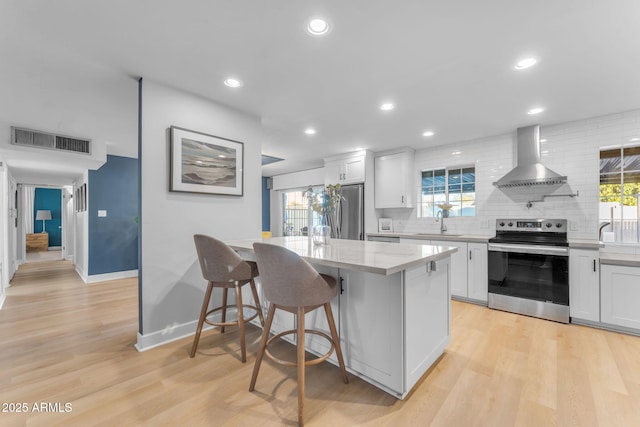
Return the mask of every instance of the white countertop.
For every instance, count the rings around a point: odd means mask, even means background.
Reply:
[[[367,236],[378,236],[395,237],[420,240],[431,240],[454,241],[468,242],[487,243],[490,238],[495,236],[483,235],[455,234],[443,233],[416,233],[394,232],[379,232],[377,233],[368,233]]]
[[[379,274],[388,275],[407,269],[445,258],[458,250],[454,247],[450,247],[365,241],[332,239],[329,245],[314,245],[307,236],[294,236],[290,237],[279,237],[264,239],[254,239],[230,241],[226,242],[230,247],[239,252],[253,252],[253,242],[260,242],[272,244],[284,247],[293,251],[311,263],[321,265]]]

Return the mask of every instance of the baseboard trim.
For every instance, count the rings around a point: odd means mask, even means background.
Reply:
[[[95,275],[90,275],[82,279],[87,283],[92,283],[113,280],[135,277],[139,276],[138,275],[138,269],[132,270],[101,274]]]
[[[0,295],[0,310],[2,309],[4,302],[6,299],[6,294],[2,293],[4,294]]]
[[[137,335],[137,342],[134,347],[135,347],[137,351],[142,352],[179,340],[195,334],[197,324],[197,320],[196,320],[179,325],[175,325],[167,326],[165,329],[148,334],[143,335],[139,333]],[[209,330],[214,328],[214,326],[204,324],[203,331]]]
[[[196,330],[198,321],[195,320],[181,324],[168,325],[165,329],[147,334],[137,334],[137,343],[133,346],[140,352],[145,351],[194,335]],[[213,321],[221,321],[221,314],[218,312],[207,318]],[[206,331],[219,327],[210,325],[205,323],[202,330]],[[257,327],[261,327],[259,320],[256,318],[249,322]],[[230,307],[228,315],[232,316],[231,319],[235,319],[234,314],[235,307]]]
[[[85,283],[87,283],[87,275],[81,267],[76,264],[74,264],[75,270],[80,277],[83,281]]]

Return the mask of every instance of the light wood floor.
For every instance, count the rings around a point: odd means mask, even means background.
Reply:
[[[295,370],[264,361],[254,394],[247,392],[260,330],[249,326],[248,363],[240,363],[236,331],[204,333],[196,358],[187,357],[192,342],[188,338],[139,354],[134,348],[137,329],[137,286],[135,278],[84,285],[66,260],[23,265],[15,276],[0,316],[0,403],[28,403],[29,414],[0,413],[0,425],[60,426],[161,426],[264,426],[297,425]],[[338,369],[327,363],[307,369],[306,423],[310,426],[640,426],[640,338],[573,325],[567,325],[500,312],[469,304],[453,302],[453,338],[444,356],[406,400],[400,401],[352,376],[348,385],[342,383]],[[30,411],[38,403],[71,403],[71,412],[39,413]],[[282,343],[280,351],[295,356],[293,347]]]

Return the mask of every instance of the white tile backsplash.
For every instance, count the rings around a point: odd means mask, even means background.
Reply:
[[[455,217],[444,219],[450,234],[495,235],[495,219],[506,217],[520,217],[565,218],[569,220],[569,237],[575,239],[596,239],[598,231],[599,173],[599,152],[602,147],[629,144],[629,139],[640,136],[640,109],[627,112],[541,127],[541,137],[548,140],[541,144],[543,151],[549,151],[542,156],[542,162],[551,169],[568,177],[568,183],[561,186],[502,189],[495,188],[492,184],[513,168],[516,162],[515,143],[515,128],[512,133],[462,142],[455,144],[459,155],[453,156],[451,145],[427,148],[415,152],[415,166],[416,186],[420,183],[420,171],[433,168],[472,165],[476,167],[476,217]],[[399,232],[439,232],[440,224],[432,218],[417,218],[417,209],[387,209],[378,211],[378,215],[393,218],[395,230]],[[578,197],[558,197],[548,198],[543,202],[534,202],[531,208],[526,207],[527,200],[540,200],[544,194],[566,194],[580,192]]]

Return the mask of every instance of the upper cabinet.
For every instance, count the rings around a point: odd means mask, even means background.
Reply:
[[[410,208],[414,207],[414,182],[417,178],[414,175],[413,161],[414,155],[414,151],[409,148],[400,152],[386,154],[382,153],[377,154],[375,158],[374,168],[375,184],[375,208]]]
[[[325,167],[324,165],[325,176],[324,181],[325,185],[333,184],[332,185],[338,184],[345,185],[350,184],[365,183],[365,176],[366,154],[352,154],[339,158],[325,159]]]

